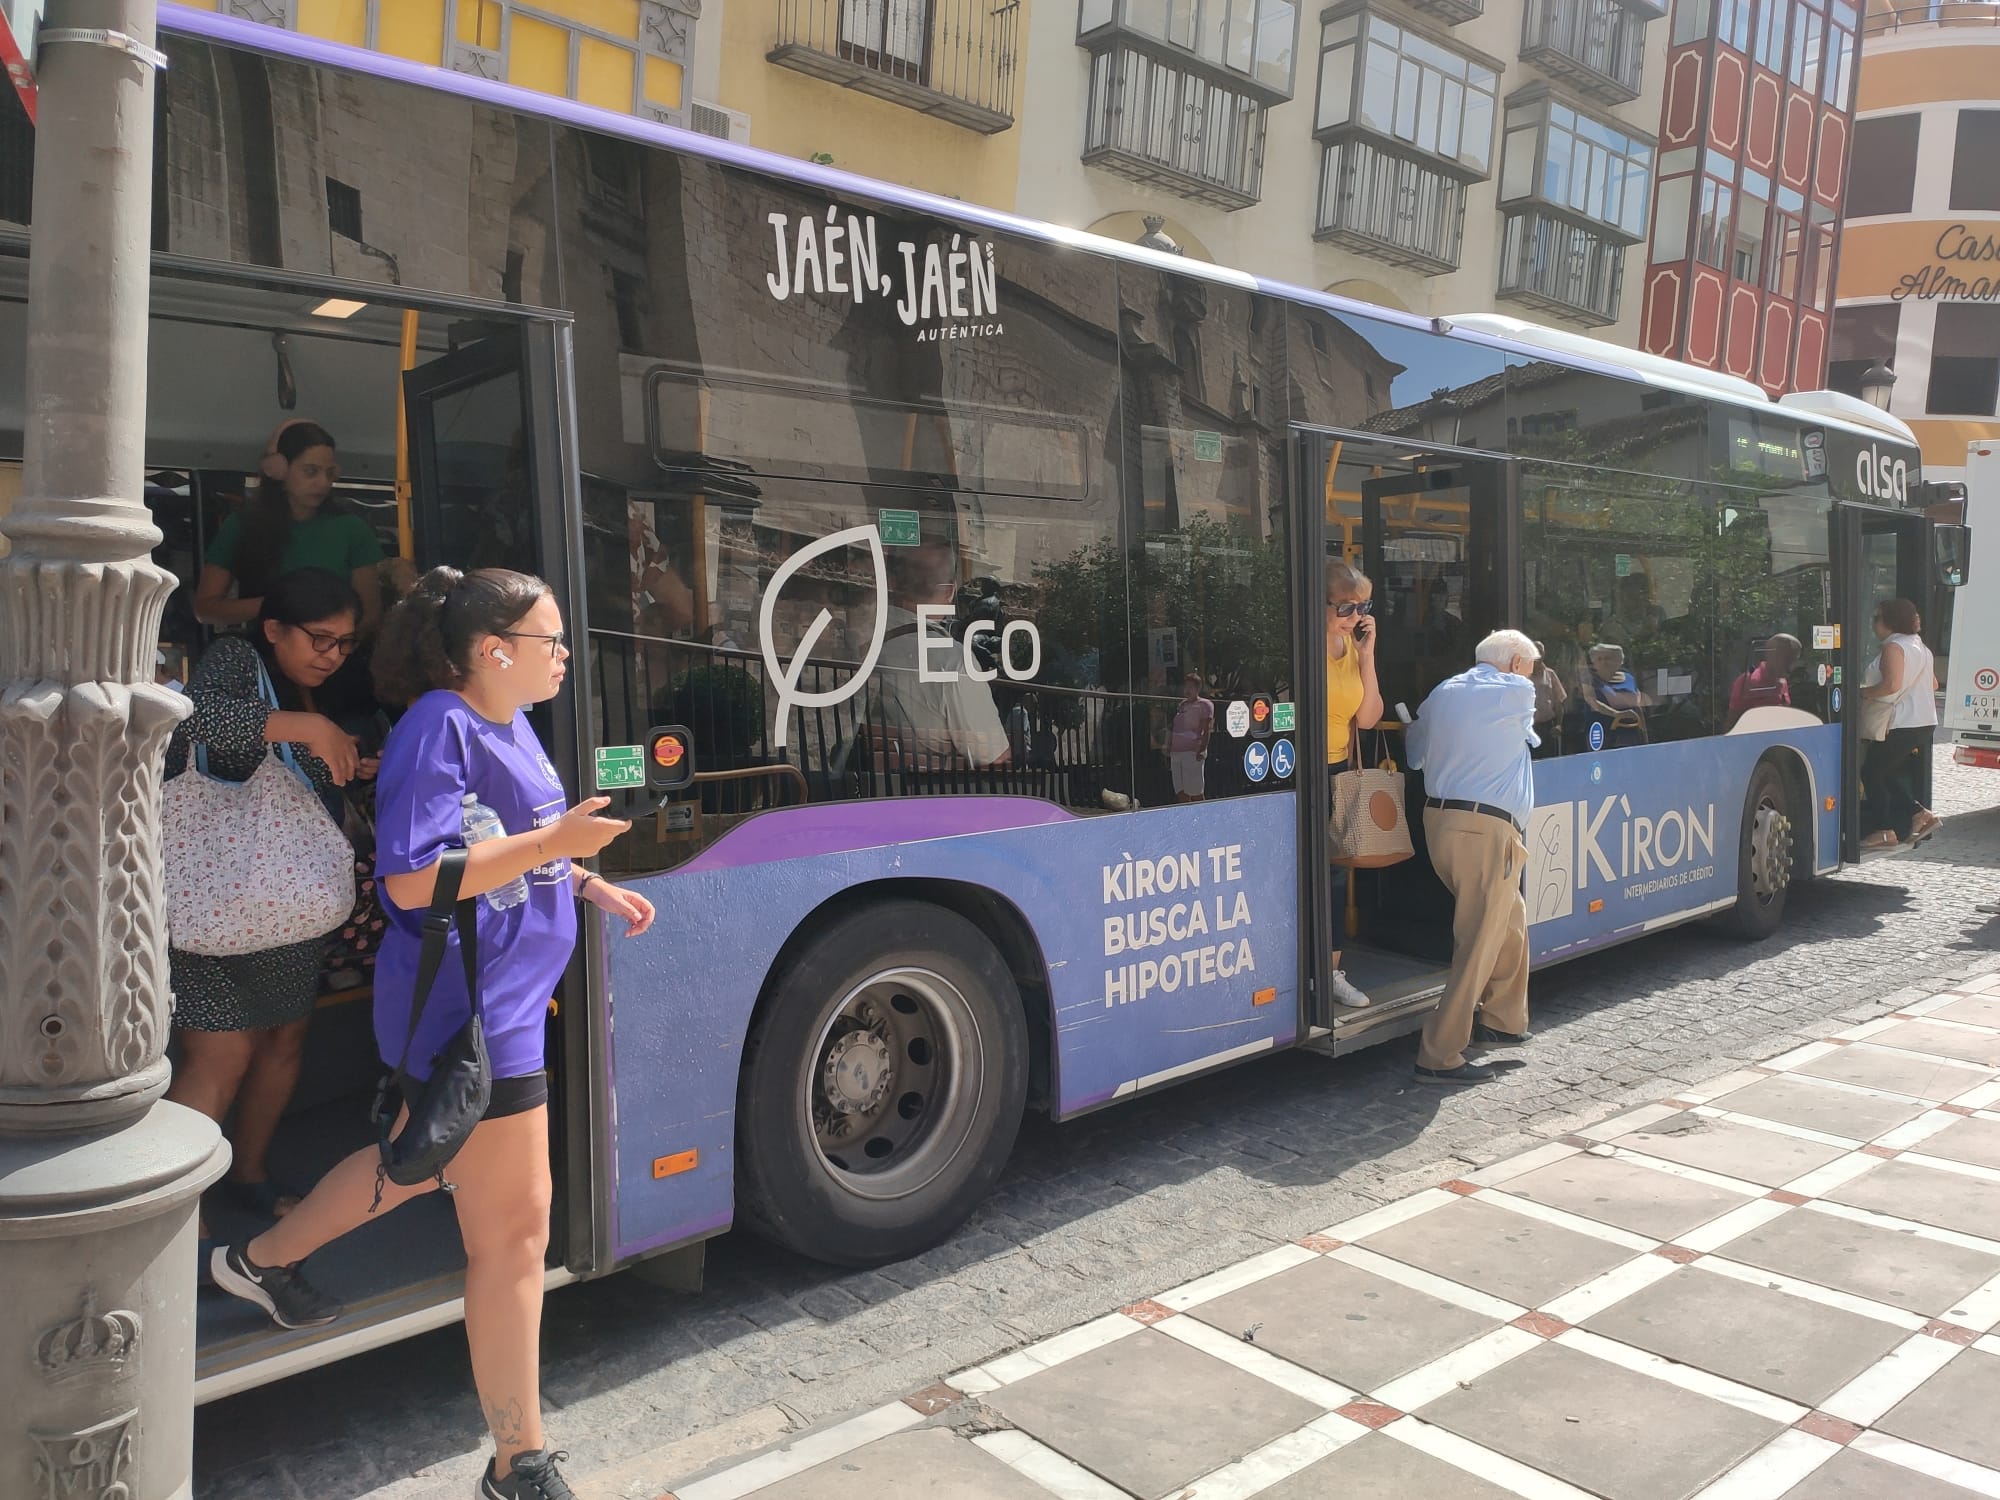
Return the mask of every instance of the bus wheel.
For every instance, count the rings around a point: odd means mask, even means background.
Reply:
[[[1029,1081],[1029,1046],[1020,993],[1001,954],[979,929],[960,915],[926,903],[902,900],[868,906],[839,917],[805,944],[783,971],[749,1038],[738,1099],[738,1214],[745,1227],[803,1254],[840,1265],[875,1265],[906,1258],[938,1243],[964,1222],[1003,1169],[1019,1130]]]
[[[1740,831],[1736,902],[1723,921],[1739,937],[1757,941],[1769,937],[1781,924],[1792,879],[1794,851],[1794,831],[1785,779],[1777,767],[1768,761],[1759,763],[1751,776]]]

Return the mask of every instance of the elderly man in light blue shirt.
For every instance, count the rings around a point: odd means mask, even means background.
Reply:
[[[1525,830],[1533,807],[1532,749],[1540,743],[1534,731],[1535,693],[1531,676],[1537,655],[1533,642],[1516,630],[1491,634],[1476,648],[1477,665],[1437,686],[1425,700],[1406,737],[1406,763],[1425,772],[1425,834],[1432,866],[1455,899],[1452,971],[1444,995],[1425,1025],[1415,1073],[1420,1081],[1444,1084],[1478,1083],[1496,1076],[1494,1068],[1464,1058],[1468,1045],[1517,1046],[1528,1039],[1529,944],[1522,883],[1526,862]]]

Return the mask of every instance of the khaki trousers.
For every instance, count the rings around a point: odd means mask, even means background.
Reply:
[[[1425,1024],[1417,1065],[1429,1069],[1452,1069],[1463,1063],[1476,1015],[1496,1029],[1519,1034],[1527,1030],[1529,958],[1526,909],[1522,889],[1527,851],[1520,835],[1510,824],[1482,813],[1426,808],[1423,822],[1432,865],[1455,900],[1453,963],[1445,994]]]

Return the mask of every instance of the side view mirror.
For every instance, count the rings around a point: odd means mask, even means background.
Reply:
[[[1932,536],[1935,577],[1939,586],[1954,589],[1964,586],[1969,580],[1970,548],[1970,531],[1966,526],[1941,524],[1933,527]]]

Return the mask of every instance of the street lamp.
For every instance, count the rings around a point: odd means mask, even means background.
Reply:
[[[1863,400],[1885,412],[1890,409],[1892,389],[1897,377],[1893,369],[1882,359],[1876,359],[1860,377],[1860,392]]]
[[[1445,387],[1433,391],[1422,423],[1427,440],[1434,445],[1456,446],[1460,439],[1464,407]]]

